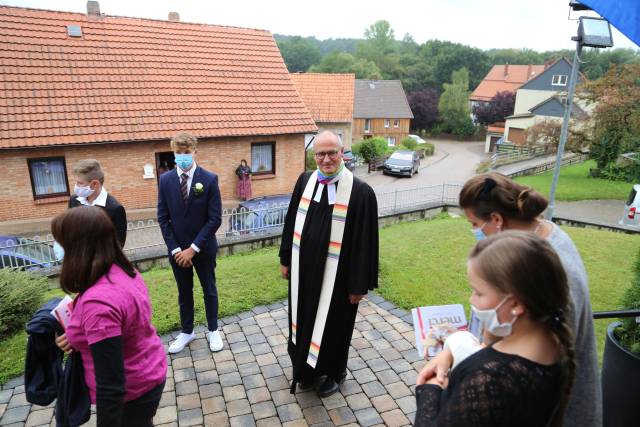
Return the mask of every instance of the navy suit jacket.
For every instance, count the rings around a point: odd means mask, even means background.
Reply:
[[[187,249],[193,243],[200,249],[200,253],[216,255],[217,249],[217,241],[215,235],[221,224],[221,196],[216,175],[198,166],[197,165],[191,184],[188,201],[185,205],[180,188],[180,178],[175,169],[161,175],[158,194],[158,200],[157,215],[164,239],[170,254],[175,248]],[[201,194],[196,194],[194,186],[200,182],[204,187]]]

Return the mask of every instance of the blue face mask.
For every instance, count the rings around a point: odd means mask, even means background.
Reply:
[[[53,245],[53,249],[55,257],[57,261],[62,261],[64,257],[65,252],[62,246],[56,241],[54,241]]]
[[[477,241],[483,240],[487,238],[487,236],[484,232],[483,229],[487,222],[484,222],[481,227],[476,228],[472,228],[472,230],[471,230],[475,237]]]
[[[190,169],[190,168],[193,163],[193,154],[189,153],[190,154],[181,154],[175,153],[175,161],[178,166],[181,170],[186,170]]]

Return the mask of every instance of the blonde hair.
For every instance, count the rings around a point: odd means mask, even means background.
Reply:
[[[94,159],[86,159],[78,162],[74,165],[73,170],[73,174],[80,177],[89,182],[94,180],[98,180],[102,185],[104,182],[104,174],[101,168],[101,165],[98,160]]]
[[[188,149],[193,151],[196,149],[198,141],[196,137],[190,134],[186,133],[180,133],[171,139],[170,145],[173,151],[178,151],[182,149]]]

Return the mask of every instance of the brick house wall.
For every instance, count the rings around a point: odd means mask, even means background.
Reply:
[[[82,159],[95,158],[101,162],[105,175],[105,188],[128,209],[155,208],[157,201],[157,179],[143,179],[143,168],[145,164],[152,164],[156,175],[156,153],[171,151],[168,140],[152,142],[136,142],[8,150],[0,150],[0,163],[4,166],[0,188],[0,221],[28,220],[49,218],[64,210],[69,196],[34,200],[27,158],[64,157],[71,193],[75,182],[72,173],[73,164]],[[275,142],[275,174],[254,176],[252,188],[254,197],[268,195],[290,193],[298,176],[304,169],[304,134],[204,139],[199,140],[196,162],[201,166],[217,174],[223,200],[235,199],[236,182],[235,169],[243,157],[251,163],[251,143]]]

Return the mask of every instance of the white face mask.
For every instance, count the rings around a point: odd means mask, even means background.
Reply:
[[[472,311],[479,320],[482,330],[487,331],[493,335],[499,337],[506,337],[512,334],[512,326],[517,319],[517,315],[510,322],[502,323],[498,320],[497,311],[510,296],[508,294],[494,309],[480,310],[472,305],[471,306]]]
[[[90,185],[84,186],[79,186],[76,184],[74,188],[74,193],[76,196],[86,198],[93,194],[95,190],[91,190]]]

